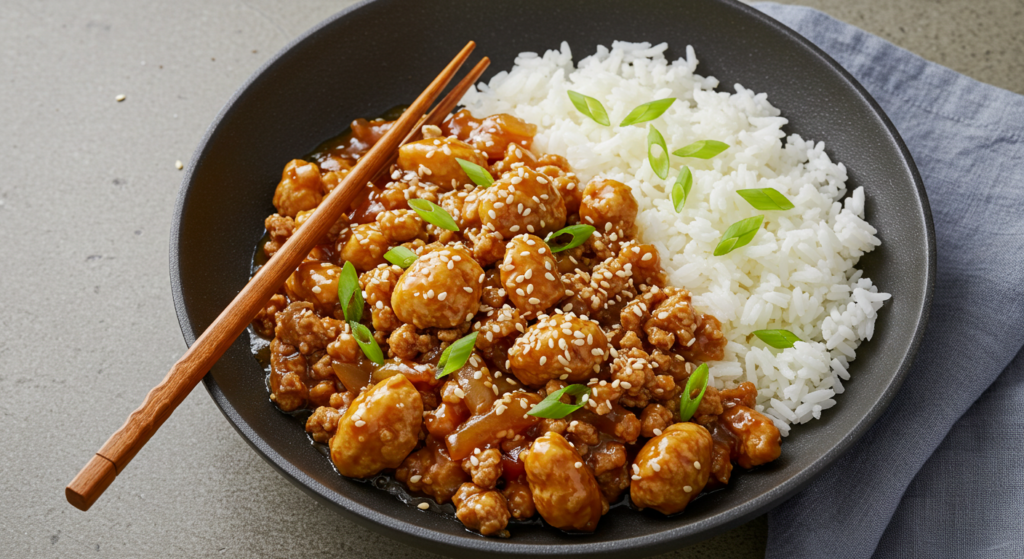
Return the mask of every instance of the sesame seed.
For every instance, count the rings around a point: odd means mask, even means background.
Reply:
[[[652,431],[655,436],[658,436],[662,435],[662,430],[656,428]]]
[[[574,465],[575,468],[581,468],[583,464],[580,461],[576,461]]]
[[[470,457],[470,461],[473,466],[478,466],[479,464],[479,460],[475,455],[471,455]]]
[[[454,388],[454,393],[458,398],[463,399],[466,397],[465,392],[460,388]]]
[[[632,475],[631,478],[632,480],[637,481],[641,480],[642,479],[640,475]]]
[[[443,301],[445,300],[447,296],[447,292],[441,292],[437,297],[438,301]]]
[[[689,493],[692,491],[692,487],[688,485],[683,487],[684,492]]]
[[[175,165],[176,169],[181,170],[182,170],[184,166],[182,162],[179,160],[178,159],[175,163]]]
[[[422,510],[427,510],[429,509],[429,505],[427,502],[423,502],[419,504],[416,507]]]
[[[115,101],[118,102],[122,102],[126,99],[126,95],[122,94],[120,94],[115,97]]]
[[[656,472],[660,472],[661,470],[661,468],[660,464],[656,463],[653,463],[652,465],[652,469]]]
[[[417,474],[410,477],[409,480],[412,483],[417,483],[422,479],[422,475]]]
[[[565,380],[568,378],[568,374],[563,374],[559,376],[560,381],[561,380]]]
[[[688,347],[692,346],[695,342],[695,338],[691,338],[687,343],[686,346]]]
[[[624,381],[620,383],[621,387],[629,391],[632,387],[631,383],[627,382],[628,381]]]
[[[701,465],[699,461],[695,461],[694,464],[694,468],[698,470],[702,469],[701,468]]]
[[[366,422],[362,420],[359,420],[355,422],[355,426],[358,427],[362,427],[366,425]]]

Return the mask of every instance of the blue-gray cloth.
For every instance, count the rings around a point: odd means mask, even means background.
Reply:
[[[937,241],[937,275],[930,321],[914,363],[903,386],[884,415],[854,447],[799,494],[769,514],[768,558],[1024,557],[1024,351],[1024,146],[1024,97],[984,84],[921,58],[868,33],[812,9],[760,3],[757,7],[809,39],[845,67],[876,99],[900,132],[919,168],[931,204]]]

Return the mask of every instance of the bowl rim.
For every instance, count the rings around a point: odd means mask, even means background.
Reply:
[[[581,540],[572,543],[524,544],[490,538],[458,538],[388,516],[345,497],[311,478],[265,444],[237,412],[209,373],[204,376],[203,383],[212,399],[228,421],[249,445],[281,475],[308,494],[325,503],[360,525],[416,547],[447,553],[483,552],[506,556],[550,555],[603,556],[629,551],[649,554],[663,551],[674,542],[686,539],[692,542],[708,538],[767,512],[798,492],[860,439],[885,411],[904,381],[919,347],[929,318],[936,274],[936,247],[933,221],[927,194],[918,169],[904,141],[889,118],[868,91],[843,67],[819,47],[781,22],[753,7],[735,0],[714,0],[750,17],[795,41],[834,70],[868,104],[887,130],[912,178],[924,217],[927,266],[924,295],[912,341],[892,380],[872,407],[836,445],[792,476],[760,496],[700,521],[650,534],[602,542]],[[181,183],[172,220],[169,242],[169,267],[173,303],[185,342],[190,348],[199,335],[186,310],[178,251],[180,245],[182,216],[190,194],[195,166],[221,123],[254,82],[275,65],[294,47],[351,13],[376,1],[362,0],[321,21],[289,42],[265,62],[242,83],[216,115],[190,159]]]

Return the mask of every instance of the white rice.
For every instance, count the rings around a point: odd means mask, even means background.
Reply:
[[[761,95],[735,84],[735,94],[715,90],[718,80],[694,74],[698,64],[692,46],[686,48],[686,57],[670,62],[664,56],[667,44],[614,42],[611,49],[602,46],[574,68],[568,43],[541,56],[529,52],[520,54],[512,71],[501,73],[467,94],[463,103],[477,115],[507,112],[540,126],[533,149],[566,156],[583,183],[598,174],[629,184],[639,203],[640,239],[657,247],[671,284],[691,290],[696,307],[721,319],[728,340],[723,361],[709,363],[715,386],[724,389],[749,380],[759,388],[757,409],[770,416],[785,436],[792,425],[820,418],[822,411],[835,405],[860,342],[871,339],[878,310],[891,295],[881,292],[855,267],[860,257],[881,244],[874,229],[864,218],[865,190],[860,186],[847,196],[845,166],[830,159],[821,144],[781,132],[787,120]],[[647,126],[657,126],[672,151],[699,140],[715,139],[733,147],[710,160],[672,158],[672,171],[665,181],[656,177],[647,160]],[[601,126],[576,111],[565,92],[570,89],[599,99],[615,125],[637,105],[669,96],[678,99],[664,115],[649,123],[622,128]],[[724,231],[735,221],[765,213],[765,225],[748,245],[718,258],[712,255]],[[773,187],[796,204],[792,210],[758,212],[736,193],[736,189]],[[683,163],[692,169],[694,182],[683,212],[675,213],[668,193]],[[770,349],[751,333],[761,329],[788,329],[804,340],[785,350]]]

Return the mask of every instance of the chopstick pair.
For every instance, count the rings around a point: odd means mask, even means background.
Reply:
[[[490,63],[485,56],[431,112],[426,111],[459,70],[476,46],[471,40],[418,97],[389,130],[358,162],[339,186],[327,196],[309,219],[256,274],[170,370],[162,381],[149,392],[141,406],[131,414],[122,427],[114,433],[67,486],[65,492],[68,502],[80,510],[88,510],[92,505],[250,323],[265,303],[279,288],[315,245],[348,209],[354,199],[368,182],[394,163],[398,146],[419,139],[423,125],[441,123]]]

